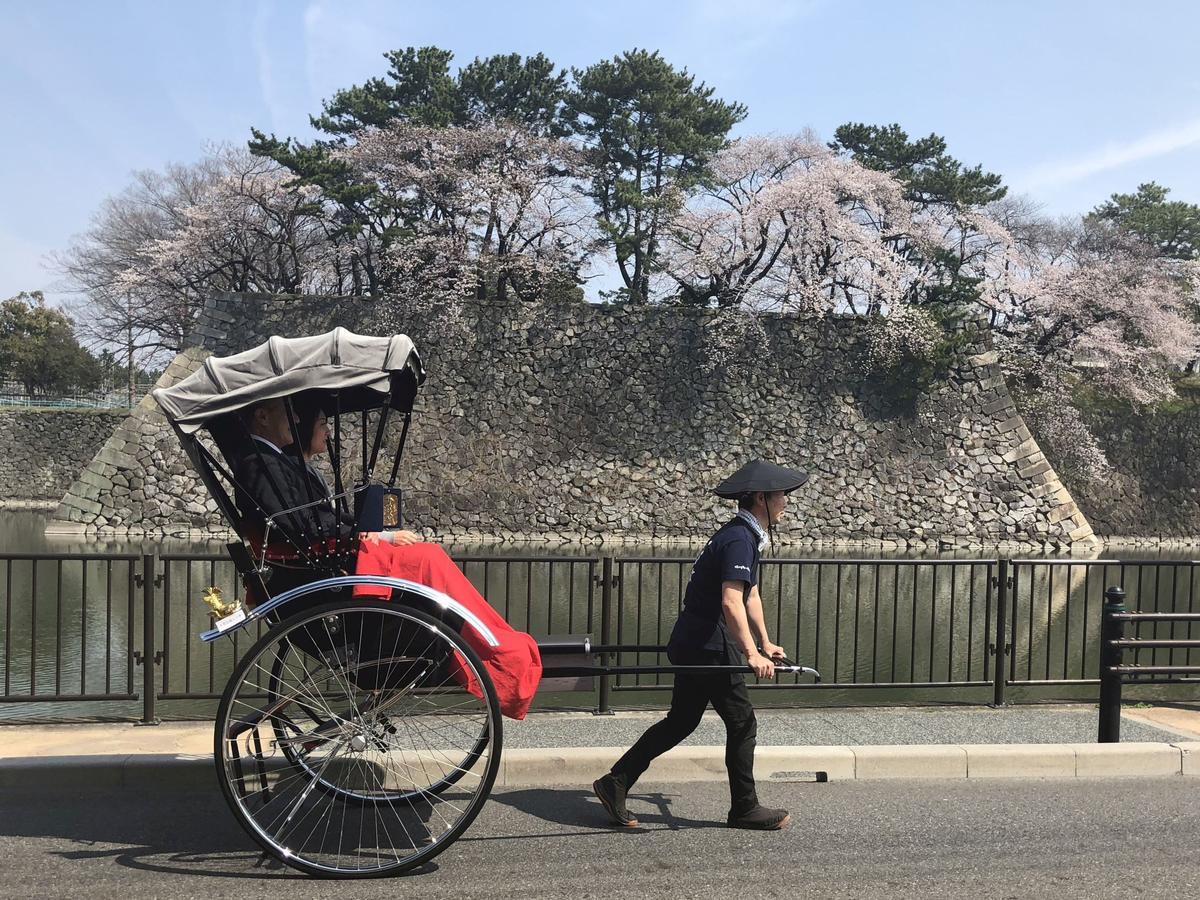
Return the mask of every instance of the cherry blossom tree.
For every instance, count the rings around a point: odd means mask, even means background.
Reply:
[[[711,183],[692,197],[670,224],[665,269],[685,303],[811,314],[843,308],[859,313],[902,301],[919,272],[882,240],[894,229],[915,226],[898,183],[891,177],[840,158],[808,135],[782,138],[754,137],[739,139],[713,159]]]
[[[1080,408],[1081,391],[1136,405],[1148,405],[1175,398],[1174,378],[1195,355],[1200,340],[1195,307],[1200,279],[1200,264],[1157,255],[1153,248],[1103,222],[1084,219],[1050,221],[1038,216],[1035,209],[1003,207],[993,213],[1007,222],[1012,239],[1002,253],[993,254],[994,269],[980,298],[990,317],[993,339],[1009,384],[1028,423],[1065,473],[1092,480],[1104,477],[1109,465]]]
[[[732,338],[710,348],[718,354],[735,352],[738,342],[758,326],[742,313],[769,310],[795,315],[859,314],[867,316],[864,366],[872,372],[908,370],[932,356],[947,337],[947,316],[989,316],[1008,376],[1033,413],[1058,401],[1038,406],[1035,395],[1062,400],[1080,383],[1134,403],[1152,403],[1174,396],[1171,375],[1192,358],[1200,338],[1193,320],[1197,264],[1161,256],[1101,222],[1046,221],[1022,198],[1005,198],[986,207],[917,202],[893,175],[867,168],[818,144],[811,136],[740,138],[712,161],[713,181],[687,201],[672,222],[665,269],[682,302],[728,310],[715,323],[722,332],[741,318]],[[1055,423],[1059,431],[1075,435],[1092,470],[1100,457],[1086,446],[1090,438],[1065,412]]]
[[[121,344],[129,360],[143,366],[164,353],[175,353],[185,345],[197,312],[210,294],[226,291],[277,293],[342,293],[348,284],[346,257],[357,248],[337,231],[317,188],[291,185],[292,176],[272,161],[254,157],[243,149],[218,148],[194,166],[171,166],[163,173],[142,172],[126,192],[105,202],[90,228],[57,262],[83,299],[75,308],[82,332],[91,346]]]
[[[121,286],[130,291],[172,290],[207,294],[216,290],[271,293],[326,293],[339,291],[342,279],[338,267],[338,247],[324,218],[319,188],[291,184],[293,177],[274,162],[250,155],[246,150],[229,148],[218,151],[210,161],[214,175],[196,200],[182,210],[180,224],[164,237],[150,241],[144,248],[145,264],[130,266],[121,276]]]
[[[80,298],[73,311],[83,343],[100,348],[116,340],[124,341],[127,359],[139,355],[138,364],[148,363],[151,357],[177,352],[183,345],[202,297],[176,285],[134,295],[124,288],[124,277],[129,271],[152,266],[155,243],[168,238],[185,224],[186,209],[198,202],[217,176],[216,168],[208,159],[191,166],[171,165],[164,170],[135,172],[132,183],[120,194],[107,198],[95,213],[89,228],[55,259],[55,266]]]
[[[915,355],[928,358],[942,338],[942,329],[931,315],[914,307],[933,271],[924,254],[906,252],[913,246],[942,249],[953,224],[915,210],[898,179],[836,154],[809,134],[783,137],[746,137],[734,142],[711,162],[712,177],[705,188],[690,198],[670,224],[664,269],[683,303],[722,309],[713,324],[710,351],[725,365],[735,358],[738,346],[760,331],[753,314],[766,311],[805,316],[845,313],[869,316],[866,365],[874,371],[899,367]]]
[[[596,241],[591,214],[579,191],[578,154],[568,143],[503,123],[438,128],[398,123],[356,133],[354,143],[336,154],[360,180],[371,185],[375,199],[395,211],[398,233],[390,236],[385,254],[390,296],[409,310],[456,314],[465,299],[501,300],[533,297],[554,282],[574,283]]]
[[[1087,384],[1141,405],[1175,397],[1170,375],[1192,359],[1200,336],[1194,321],[1195,290],[1200,284],[1200,267],[1196,263],[1155,256],[1146,246],[1114,233],[1096,235],[1095,226],[1079,225],[1074,241],[1064,250],[1053,245],[1047,254],[1038,247],[1026,247],[1021,255],[1025,271],[1018,277],[1008,277],[1000,289],[990,292],[986,301],[995,314],[993,329],[1007,359],[1011,377],[1035,387],[1068,371],[1086,374]]]

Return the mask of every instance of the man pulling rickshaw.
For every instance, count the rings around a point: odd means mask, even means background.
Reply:
[[[382,505],[395,489],[418,390],[426,375],[408,337],[366,337],[339,328],[325,335],[292,339],[277,338],[235,356],[206,359],[195,373],[153,394],[218,507],[240,538],[228,550],[244,581],[247,605],[218,619],[201,638],[210,642],[258,627],[259,637],[238,661],[217,709],[214,747],[219,784],[237,819],[264,849],[295,868],[320,876],[372,877],[404,871],[427,862],[456,840],[477,815],[497,776],[502,745],[502,715],[524,716],[541,676],[669,671],[685,677],[679,707],[715,702],[743,714],[731,775],[752,786],[753,710],[731,677],[740,671],[817,673],[787,662],[767,639],[752,575],[726,577],[724,552],[714,573],[743,585],[737,607],[722,612],[733,624],[715,626],[710,593],[697,590],[680,627],[670,667],[595,665],[597,654],[647,651],[644,646],[594,646],[588,637],[539,643],[505,623],[440,548],[400,529],[383,529]],[[777,488],[750,480],[732,495],[770,507]],[[726,679],[729,702],[687,680],[708,674]],[[375,476],[385,438],[396,444],[387,476]],[[753,796],[744,790],[736,796],[731,825],[761,814],[737,806]],[[557,652],[590,659],[583,667],[552,663]],[[717,655],[704,647],[718,631],[726,642]],[[736,564],[754,571],[759,547],[755,536],[753,553]],[[313,460],[327,451],[331,481]],[[730,648],[745,650],[752,670]],[[730,531],[739,547],[748,538]]]

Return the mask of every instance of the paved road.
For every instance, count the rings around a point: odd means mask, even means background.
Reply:
[[[422,874],[353,884],[308,880],[261,858],[214,793],[170,796],[8,792],[0,798],[0,893],[6,897],[172,898],[321,897],[519,898],[722,897],[919,897],[1194,898],[1200,895],[1200,777],[1144,780],[1108,780],[843,782],[763,785],[764,798],[790,806],[800,825],[781,833],[755,834],[723,828],[727,798],[723,784],[654,785],[631,804],[645,825],[636,832],[616,833],[606,827],[591,794],[575,788],[498,791],[466,835]]]

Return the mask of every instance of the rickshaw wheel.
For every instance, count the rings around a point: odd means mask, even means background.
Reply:
[[[454,628],[424,613],[396,603],[351,601],[327,604],[297,613],[263,635],[237,665],[218,708],[215,747],[218,781],[235,816],[263,848],[286,864],[316,876],[367,877],[395,874],[427,862],[451,844],[474,820],[492,788],[500,762],[502,727],[495,687],[475,652]]]
[[[357,792],[326,780],[310,764],[308,755],[303,752],[303,735],[325,727],[330,724],[312,704],[297,701],[288,705],[286,713],[282,709],[269,717],[276,743],[289,763],[316,778],[318,790],[338,792],[349,803],[363,803],[409,801],[420,798],[417,790],[383,795]],[[272,666],[267,695],[267,709],[276,709],[285,693],[288,675],[302,667],[308,654],[287,639],[276,643],[277,655]],[[429,793],[438,794],[455,784],[476,765],[492,738],[490,723],[484,720],[474,743],[456,765],[449,767],[444,776],[422,790]],[[405,596],[397,590],[390,603],[405,603]]]

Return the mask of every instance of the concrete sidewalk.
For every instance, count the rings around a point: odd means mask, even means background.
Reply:
[[[756,766],[760,780],[848,779],[1200,775],[1200,706],[1129,708],[1122,715],[1122,744],[1096,745],[1097,711],[1093,705],[1077,705],[988,707],[905,707],[758,711],[759,729]],[[213,781],[211,722],[186,722],[147,727],[119,724],[0,726],[0,788],[42,779],[80,787],[168,783],[186,785]],[[639,709],[605,717],[575,712],[536,712],[522,722],[504,721],[504,754],[498,785],[590,784],[663,712]],[[675,782],[725,779],[722,722],[709,713],[693,737],[652,765],[646,779]]]

